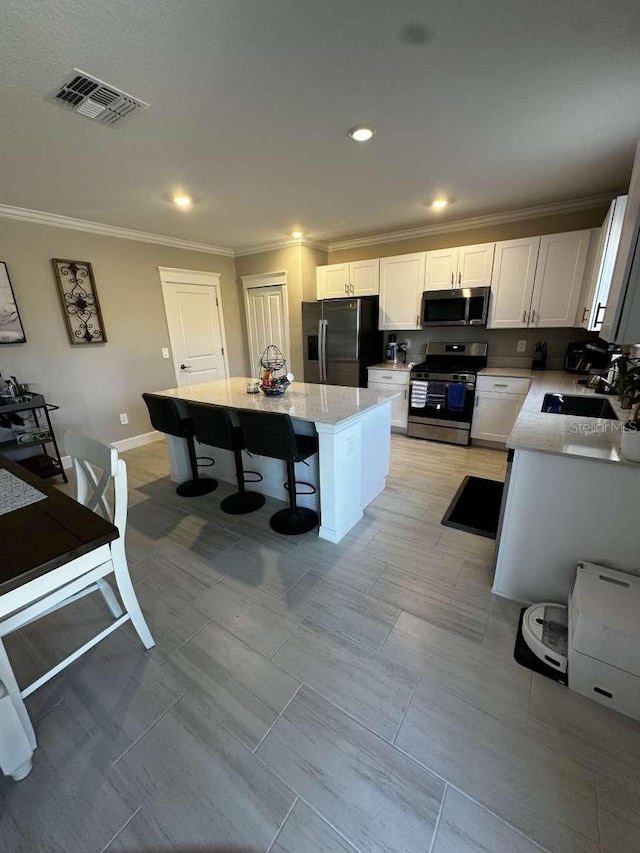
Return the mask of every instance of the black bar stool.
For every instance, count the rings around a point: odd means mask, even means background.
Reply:
[[[218,481],[212,478],[200,478],[198,468],[198,461],[195,451],[194,437],[195,433],[191,418],[183,418],[174,400],[169,397],[147,393],[143,393],[142,396],[147,406],[152,426],[160,432],[186,439],[192,476],[192,480],[180,484],[176,489],[177,494],[184,497],[193,497],[207,494],[215,490],[219,485]],[[202,457],[208,460],[212,466],[214,461],[208,457]]]
[[[297,506],[296,496],[300,493],[296,492],[295,463],[303,461],[318,451],[318,437],[296,434],[290,415],[285,414],[271,413],[239,409],[236,413],[243,431],[245,447],[250,452],[259,455],[284,460],[287,464],[287,482],[285,486],[289,495],[289,508],[277,512],[270,518],[270,526],[276,532],[287,535],[296,535],[308,532],[318,524],[319,518],[317,513],[310,509]],[[300,485],[307,486],[309,490],[303,494],[313,494],[317,490],[312,484],[301,482]]]
[[[243,467],[242,452],[245,448],[242,428],[234,425],[229,410],[219,406],[201,403],[189,402],[187,406],[192,420],[197,440],[201,443],[231,451],[234,455],[238,493],[226,497],[220,504],[222,510],[229,514],[244,514],[252,512],[263,506],[265,502],[264,495],[246,490],[245,484],[259,482],[264,478],[257,472],[250,471],[245,472]],[[255,479],[247,480],[245,474],[255,475]]]

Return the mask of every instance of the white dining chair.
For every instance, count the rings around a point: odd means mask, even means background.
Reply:
[[[72,459],[75,476],[75,497],[77,501],[111,522],[118,528],[119,537],[107,545],[103,545],[0,596],[0,680],[4,683],[32,747],[36,746],[35,734],[24,701],[32,693],[127,621],[131,621],[145,647],[149,649],[155,644],[139,605],[130,577],[125,550],[125,536],[127,512],[127,477],[125,461],[119,458],[117,450],[85,436],[67,431],[64,444]],[[108,626],[27,687],[20,689],[2,641],[3,637],[84,596],[97,591],[101,593],[114,619]],[[112,574],[122,602],[122,607],[107,579]]]

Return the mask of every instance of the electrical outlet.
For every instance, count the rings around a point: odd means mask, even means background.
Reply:
[[[517,352],[522,353],[526,352],[527,346],[527,341],[525,340],[519,340],[517,343]]]
[[[169,359],[170,357],[169,347],[163,347],[161,351],[162,353],[162,358],[165,359]]]
[[[128,423],[128,417],[127,413],[121,413],[119,417],[120,417],[120,421],[121,425],[127,425]]]

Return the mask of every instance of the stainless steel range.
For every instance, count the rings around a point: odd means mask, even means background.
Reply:
[[[487,365],[488,343],[464,343],[428,342],[425,351],[425,361],[414,366],[411,372],[408,429],[408,436],[464,445],[469,444],[475,397],[476,373]]]

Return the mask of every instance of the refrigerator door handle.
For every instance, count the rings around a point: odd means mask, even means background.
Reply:
[[[319,321],[319,356],[320,378],[320,383],[325,383],[327,380],[327,364],[326,353],[327,329],[328,321],[323,319]]]

